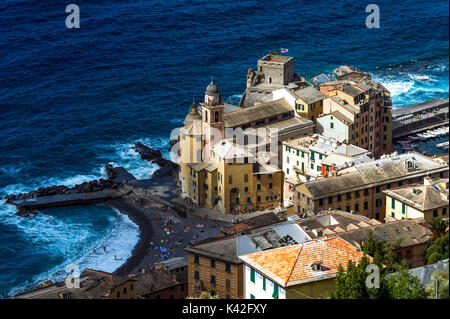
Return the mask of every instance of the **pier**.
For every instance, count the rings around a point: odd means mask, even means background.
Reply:
[[[429,101],[403,108],[393,110],[392,119],[393,117],[392,136],[393,141],[406,136],[415,134],[445,125],[449,125],[449,99],[444,100],[440,99],[434,99]]]
[[[12,200],[9,204],[15,205],[19,210],[19,208],[31,210],[36,209],[40,209],[54,207],[61,207],[77,205],[82,205],[98,203],[103,202],[108,200],[122,197],[122,195],[119,191],[111,189],[105,189],[100,191],[87,193],[83,193],[61,194],[37,197],[38,198],[33,198],[17,200]]]

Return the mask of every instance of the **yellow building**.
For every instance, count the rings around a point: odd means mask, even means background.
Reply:
[[[184,126],[180,129],[178,162],[181,168],[180,178],[184,195],[198,205],[214,209],[225,213],[236,212],[248,212],[278,207],[282,201],[284,174],[280,167],[281,149],[280,145],[283,140],[301,136],[312,133],[314,122],[296,115],[294,107],[283,98],[245,108],[240,108],[224,103],[216,85],[211,82],[206,89],[204,101],[197,106],[193,104],[184,122]]]
[[[296,107],[297,113],[301,116],[309,119],[314,122],[317,117],[322,113],[323,109],[323,101],[325,97],[320,91],[313,86],[309,86],[304,88],[297,90],[293,92],[297,98],[296,103]]]
[[[448,179],[441,179],[433,180],[425,177],[423,185],[418,184],[405,187],[397,188],[384,191],[386,195],[386,216],[390,216],[397,219],[419,219],[417,218],[423,219],[428,223],[434,218],[439,217],[437,218],[447,219],[449,211],[449,188]]]
[[[186,177],[187,190],[190,196],[198,205],[216,209],[225,213],[236,212],[249,212],[278,207],[282,199],[284,174],[282,170],[276,167],[266,164],[245,148],[238,145],[228,140],[224,140],[211,146],[210,160],[199,163],[188,164],[189,173]]]
[[[339,237],[318,239],[305,242],[300,244],[266,250],[245,255],[239,257],[245,265],[244,274],[244,299],[312,299],[323,298],[330,294],[335,288],[335,279],[339,265],[346,268],[349,260],[358,265],[364,254],[358,249]]]

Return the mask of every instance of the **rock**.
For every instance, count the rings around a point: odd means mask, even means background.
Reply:
[[[153,173],[152,177],[166,177],[175,176],[178,174],[179,166],[178,164],[174,163],[171,161],[162,158],[157,161],[155,161],[160,167],[158,170]]]
[[[26,218],[31,218],[37,215],[38,214],[37,211],[24,208],[20,208],[15,214],[17,216],[23,217]]]
[[[154,150],[151,148],[139,142],[137,142],[133,147],[134,150],[140,155],[143,160],[151,161],[151,162],[157,159],[162,158],[162,153],[158,150]]]

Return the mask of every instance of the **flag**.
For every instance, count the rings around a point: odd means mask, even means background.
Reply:
[[[287,53],[288,51],[288,49],[286,48],[281,48],[281,53]]]

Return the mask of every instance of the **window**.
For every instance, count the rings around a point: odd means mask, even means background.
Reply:
[[[334,123],[330,123],[330,128],[333,129],[334,127]]]
[[[319,199],[319,206],[323,206],[323,199]]]
[[[442,215],[445,216],[447,215],[447,208],[442,208]]]
[[[337,201],[340,202],[342,200],[341,195],[340,193],[338,196],[337,194]]]
[[[358,212],[359,210],[359,205],[357,202],[354,207],[355,207],[355,211]]]
[[[125,286],[123,289],[123,293],[126,294],[127,293],[127,289]]]
[[[391,208],[394,209],[395,209],[395,200],[393,197],[391,200]]]
[[[245,187],[244,189],[247,194],[248,191],[248,187]]]
[[[350,206],[346,206],[346,212],[350,212],[351,208],[350,210]]]
[[[355,197],[358,198],[360,197],[360,195],[359,191],[355,191]]]
[[[210,281],[211,283],[211,285],[215,286],[216,284],[216,279],[214,275],[211,275]]]
[[[257,190],[261,190],[261,184],[257,184]]]
[[[244,177],[244,182],[247,183],[248,183],[248,174],[245,174]]]
[[[329,197],[328,198],[328,204],[332,204],[333,201],[333,197],[331,196]]]
[[[289,174],[289,168],[287,168],[286,171],[287,174]]]
[[[251,198],[249,197],[247,197],[247,203],[251,203]]]
[[[216,294],[216,293],[213,289],[211,292],[211,296],[215,296]]]
[[[254,269],[250,269],[250,278],[251,282],[255,283],[255,271]]]
[[[225,267],[225,271],[229,273],[231,272],[231,267],[229,263],[226,263]]]
[[[376,188],[376,193],[379,193],[380,192],[380,188],[378,185]]]
[[[229,184],[232,184],[232,175],[229,175]]]
[[[349,200],[351,199],[351,193],[346,193],[346,199]]]
[[[272,185],[273,187],[272,183],[269,183],[269,189],[272,189]]]
[[[197,271],[195,271],[194,275],[194,279],[198,280],[199,278],[199,272]]]
[[[219,122],[219,113],[217,110],[215,113],[215,122]]]
[[[120,291],[117,291],[117,298],[120,298]]]
[[[198,265],[199,265],[199,256],[195,255],[194,258],[194,263]]]
[[[433,212],[433,217],[438,217],[438,212],[439,211],[435,210]]]
[[[213,259],[211,259],[211,268],[215,268],[215,260]]]
[[[226,288],[228,291],[231,287],[231,284],[229,279],[226,279]]]
[[[364,203],[364,209],[367,210],[368,208],[368,203],[366,200]]]
[[[405,214],[406,212],[406,206],[403,202],[402,204],[402,213]]]
[[[257,202],[260,202],[261,200],[261,196],[257,196]]]

